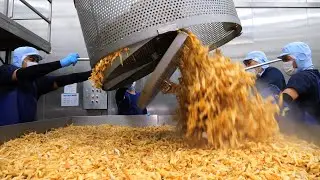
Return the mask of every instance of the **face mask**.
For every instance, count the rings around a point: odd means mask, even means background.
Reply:
[[[36,62],[26,62],[27,66],[28,67],[36,65],[38,65],[38,63]]]
[[[289,61],[287,62],[283,62],[283,69],[287,75],[291,76],[295,74],[296,72],[297,74],[297,69],[293,67],[293,61]]]

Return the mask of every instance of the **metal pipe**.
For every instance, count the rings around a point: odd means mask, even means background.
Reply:
[[[259,67],[270,64],[275,63],[283,60],[281,59],[277,59],[275,60],[270,61],[263,63],[259,64],[245,68],[246,71],[249,70]]]
[[[0,63],[1,61],[3,65],[6,64],[4,60],[0,57]]]
[[[89,61],[91,59],[87,58],[78,58],[78,61]]]
[[[47,18],[41,13],[31,5],[27,2],[24,0],[20,0],[20,2],[21,2],[25,5],[35,13],[48,23],[51,24],[51,21]]]
[[[235,7],[238,8],[318,8],[320,7],[320,3],[318,2],[298,2],[292,3],[280,2],[274,3],[276,2],[235,2]]]
[[[12,56],[11,52],[12,54],[11,50],[7,50],[6,52],[5,59],[5,64],[9,64],[11,61]]]
[[[4,8],[5,6],[4,11],[4,16],[5,14],[8,18],[9,12],[9,0],[5,0],[4,3]]]
[[[29,18],[31,19],[23,18],[12,18],[12,20],[20,20],[18,21],[27,20],[42,20],[42,18],[38,17],[40,18]]]
[[[48,32],[48,40],[50,44],[51,42],[51,35],[52,33],[51,26],[52,28],[51,23],[49,23],[48,24],[48,29],[49,27]],[[50,9],[49,18],[50,22],[52,21],[52,4],[51,0],[49,1],[50,5],[49,3],[50,7]]]
[[[13,18],[14,16],[15,0],[12,0],[11,8],[10,15],[10,17],[8,13],[8,16],[9,18]]]

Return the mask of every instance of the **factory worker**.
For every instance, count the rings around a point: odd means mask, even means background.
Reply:
[[[271,67],[267,65],[265,65],[251,70],[251,72],[255,73],[257,77],[256,84],[257,90],[262,91],[267,88],[278,89],[279,91],[283,91],[284,90],[286,86],[284,77],[280,70],[274,67]],[[243,62],[247,68],[248,67],[263,63],[268,62],[268,60],[264,52],[258,51],[251,51],[253,52],[248,53],[246,57],[243,61]]]
[[[79,54],[71,54],[59,61],[42,64],[37,64],[42,59],[37,49],[30,47],[20,47],[14,50],[13,55],[12,64],[0,66],[0,125],[7,125],[34,121],[36,118],[37,102],[40,96],[64,86],[67,85],[80,82],[87,80],[90,75],[91,71],[60,76],[45,76],[49,73],[61,68],[76,64],[79,57]]]
[[[295,114],[292,116],[295,117],[299,120],[302,120],[309,123],[314,123],[319,122],[320,116],[320,74],[318,70],[314,68],[312,60],[312,55],[311,50],[308,45],[302,42],[294,42],[287,45],[282,49],[282,53],[279,57],[283,62],[283,70],[290,76],[291,76],[287,84],[287,88],[283,92],[283,96],[284,100],[291,108],[290,112]]]
[[[116,92],[116,102],[118,109],[118,115],[141,115],[146,114],[148,113],[146,108],[144,109],[140,109],[137,104],[140,96],[140,92],[137,92],[135,89],[136,82],[135,82],[131,84],[129,88],[119,88]]]

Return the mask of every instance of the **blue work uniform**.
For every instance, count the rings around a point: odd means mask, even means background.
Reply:
[[[266,68],[261,76],[257,78],[256,82],[256,86],[259,91],[263,91],[264,89],[269,87],[269,85],[271,85],[275,86],[281,90],[279,91],[283,91],[286,87],[286,84],[285,79],[281,71],[278,69],[274,67],[270,67]]]
[[[294,112],[294,116],[298,119],[303,120],[308,122],[312,121],[314,123],[315,120],[319,122],[320,122],[320,74],[318,70],[305,70],[299,72],[291,77],[288,82],[287,87],[296,90],[299,95],[299,96],[294,102],[295,107],[299,108],[297,109],[291,109],[292,112]]]
[[[20,68],[13,65],[2,65],[0,68],[0,126],[13,124],[20,123],[30,122],[36,120],[37,102],[41,95],[48,93],[54,89],[53,83],[54,77],[45,76],[37,79],[33,81],[27,81],[21,82],[12,80],[12,76],[15,70]]]
[[[140,93],[137,92],[136,94],[131,94],[126,91],[123,98],[121,97],[117,97],[118,115],[140,115],[147,114],[147,109],[140,109],[137,104],[138,102],[139,96],[140,98]],[[119,91],[121,91],[120,89]]]

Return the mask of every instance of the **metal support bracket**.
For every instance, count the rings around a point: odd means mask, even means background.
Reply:
[[[180,32],[174,40],[164,55],[151,75],[151,76],[147,81],[142,92],[138,102],[138,106],[142,109],[146,107],[154,98],[158,93],[160,91],[161,87],[162,84],[165,79],[169,79],[176,70],[178,65],[178,59],[179,61],[178,55],[181,53],[179,53],[182,48],[184,43],[188,36],[189,35],[184,32]]]
[[[0,56],[0,60],[2,64],[5,64],[5,62]]]

